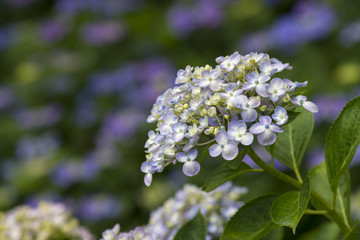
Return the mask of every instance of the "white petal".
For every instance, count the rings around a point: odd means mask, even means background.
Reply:
[[[266,129],[265,131],[257,136],[258,143],[264,146],[271,145],[276,141],[276,134],[270,130]]]
[[[145,174],[144,179],[144,181],[145,185],[149,187],[151,185],[152,179],[152,174],[149,173]]]
[[[256,120],[257,118],[257,111],[255,109],[251,109],[250,107],[250,109],[242,111],[241,115],[242,119],[246,122],[252,122]]]
[[[183,167],[182,170],[183,168],[183,173],[188,176],[193,176],[198,174],[200,170],[200,164],[196,161],[186,161],[188,162],[184,163]]]
[[[303,107],[307,110],[313,113],[314,113],[318,112],[318,108],[317,105],[316,105],[313,103],[309,101],[305,101],[303,104]]]
[[[241,144],[247,146],[252,144],[253,142],[254,136],[250,133],[248,132],[244,134],[241,139]]]
[[[187,160],[187,155],[183,152],[178,153],[176,155],[176,159],[180,162],[186,162]]]
[[[228,143],[228,138],[227,133],[223,130],[222,130],[218,132],[215,137],[217,143],[221,145],[224,145]]]
[[[256,85],[255,84],[250,82],[246,82],[246,84],[245,82],[242,88],[242,89],[246,91],[247,90],[253,89]]]
[[[259,134],[265,131],[265,127],[261,124],[260,123],[256,123],[251,126],[249,131],[253,134]]]
[[[174,142],[180,142],[184,137],[184,133],[176,133],[174,134],[173,134],[172,138]]]
[[[220,155],[222,151],[222,148],[217,144],[212,145],[209,149],[209,153],[211,157],[216,157]]]
[[[238,154],[238,147],[235,143],[231,142],[226,145],[225,146],[223,150],[222,155],[225,160],[233,160]]]

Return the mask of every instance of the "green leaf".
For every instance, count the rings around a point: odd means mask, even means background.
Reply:
[[[295,120],[301,113],[301,112],[292,111],[289,111],[287,112],[288,116],[288,121],[282,126],[285,126],[289,124]]]
[[[247,152],[247,148],[244,149],[240,151],[239,152],[237,156],[234,160],[226,161],[226,162],[230,168],[235,169],[236,169],[239,164],[243,159],[245,156]]]
[[[312,190],[317,193],[327,202],[331,205],[333,198],[333,193],[330,186],[327,175],[327,171],[325,162],[323,162],[316,166],[309,171],[309,176],[312,184],[311,185]],[[350,206],[349,202],[350,192],[350,176],[348,170],[342,177],[339,184],[335,210],[345,219],[350,220]],[[324,210],[321,204],[319,204],[316,200],[312,199],[312,203],[314,207],[320,210]]]
[[[331,187],[334,191],[337,187],[341,177],[344,173],[348,167],[360,143],[360,96],[355,98],[348,102],[330,128],[326,137],[325,148],[326,166]]]
[[[200,155],[196,160],[197,161],[200,163],[202,163],[203,162],[205,158],[209,156],[209,148],[212,146],[209,144],[204,147],[203,148],[203,149]]]
[[[195,217],[180,228],[175,237],[174,240],[204,240],[206,239],[207,229],[206,222],[204,218],[200,212],[195,216]]]
[[[243,162],[237,163],[239,164],[235,167],[237,168],[232,168],[225,162],[221,164],[218,167],[212,171],[206,179],[203,185],[203,191],[209,192],[215,189],[226,182],[231,180],[245,173],[257,171],[258,170],[253,169]]]
[[[272,204],[277,195],[273,194],[259,197],[247,203],[241,208],[238,211],[230,220],[227,224],[223,233],[220,240],[255,240],[260,239],[269,233],[278,226],[271,220],[270,213],[270,209]]]
[[[279,161],[288,167],[293,170],[298,171],[305,152],[307,146],[312,134],[314,123],[314,119],[313,114],[307,111],[302,109],[300,115],[292,122],[287,125],[282,127],[284,132],[277,135],[277,139],[276,143],[274,147],[274,157]],[[268,147],[267,149],[271,154],[271,151]]]
[[[283,240],[284,234],[284,228],[282,227],[278,227],[276,228],[269,234],[263,238],[261,239],[264,240]]]
[[[302,190],[298,191],[291,191],[280,195],[273,203],[271,209],[271,217],[275,223],[281,226],[287,226],[293,229],[294,235],[297,226],[304,213],[310,198],[310,180],[307,178],[303,184]]]
[[[341,234],[341,231],[339,227],[333,222],[328,222],[317,228],[307,233],[300,237],[300,240],[338,240]]]
[[[348,233],[344,236],[343,240],[358,240],[360,239],[359,236],[359,224],[358,219],[355,223],[355,224],[349,233]]]

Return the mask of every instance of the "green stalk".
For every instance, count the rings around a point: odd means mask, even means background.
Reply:
[[[297,180],[281,172],[270,166],[261,159],[251,147],[249,147],[247,153],[256,164],[270,174],[282,181],[289,184],[294,187],[300,190],[302,187],[302,183],[301,183]],[[326,215],[328,218],[336,223],[342,231],[343,233],[347,233],[351,231],[351,229],[345,220],[340,216],[338,214],[327,201],[323,199],[320,195],[312,190],[311,193],[311,198],[312,198],[322,205],[323,209],[326,211]]]

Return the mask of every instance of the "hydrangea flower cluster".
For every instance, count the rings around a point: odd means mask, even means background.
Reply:
[[[80,227],[77,220],[73,218],[64,205],[44,202],[41,202],[37,207],[33,208],[29,206],[20,206],[8,212],[2,216],[0,214],[0,239],[17,240],[29,240],[33,239],[42,240],[51,239],[58,240],[63,239],[86,240],[95,240],[94,236],[89,231],[84,228]]]
[[[102,240],[158,240],[156,239],[168,240],[173,239],[177,232],[185,223],[193,218],[200,211],[205,218],[208,232],[207,236],[207,240],[216,239],[221,236],[226,222],[230,219],[243,204],[243,202],[238,202],[239,197],[247,192],[247,188],[233,186],[231,182],[227,182],[213,191],[208,193],[202,191],[197,187],[193,185],[185,185],[183,189],[177,192],[174,197],[166,201],[163,206],[152,212],[150,218],[148,225],[143,227],[139,227],[127,233],[119,233],[120,229],[119,225],[115,225],[113,229],[106,230],[103,234]]]
[[[197,153],[196,147],[210,143],[215,142],[209,149],[210,156],[215,157],[221,155],[226,160],[232,160],[237,156],[239,144],[245,146],[253,144],[255,135],[258,143],[265,146],[273,144],[276,140],[277,134],[282,132],[281,126],[288,121],[288,111],[300,106],[314,113],[318,111],[317,106],[302,95],[295,96],[294,92],[297,88],[307,86],[307,82],[300,83],[274,77],[275,74],[292,67],[264,53],[253,53],[243,56],[236,52],[230,56],[218,57],[215,61],[219,64],[213,68],[208,65],[204,67],[195,67],[188,66],[183,70],[178,71],[174,87],[167,90],[158,97],[147,120],[150,123],[157,122],[156,130],[148,133],[149,138],[145,145],[147,156],[140,169],[146,174],[144,180],[147,187],[151,184],[153,172],[160,172],[168,165],[178,161],[183,163],[183,173],[188,176],[195,176],[200,170],[200,164],[196,161]],[[207,138],[207,142],[200,141]]]

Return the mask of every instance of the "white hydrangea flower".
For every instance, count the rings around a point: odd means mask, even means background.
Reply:
[[[164,167],[176,162],[176,157],[178,153],[188,154],[192,149],[215,142],[209,149],[210,156],[215,157],[220,155],[227,160],[234,159],[238,153],[238,144],[247,146],[253,144],[253,134],[257,135],[257,142],[262,145],[272,145],[276,140],[277,134],[282,132],[280,126],[286,123],[288,119],[288,111],[292,111],[297,106],[301,106],[312,112],[317,112],[317,106],[302,96],[296,96],[295,90],[300,87],[305,87],[307,82],[300,83],[274,77],[275,74],[292,67],[274,58],[270,58],[268,54],[260,53],[251,53],[243,56],[236,52],[229,56],[216,58],[217,65],[213,67],[207,65],[203,67],[192,67],[188,66],[183,70],[179,70],[175,81],[176,85],[166,91],[158,97],[152,109],[147,121],[157,123],[156,129],[148,134],[149,138],[145,145],[147,155],[146,160],[147,164],[141,169],[145,174],[146,186],[151,182],[153,173],[162,171]],[[210,139],[204,142],[205,137]],[[197,165],[195,159],[193,165]],[[275,123],[271,123],[272,118]],[[196,166],[196,170],[201,168]]]
[[[205,218],[207,225],[207,240],[219,239],[224,229],[226,223],[237,211],[245,203],[237,201],[241,196],[247,193],[247,189],[242,187],[233,186],[231,182],[227,182],[211,192],[204,192],[196,186],[188,184],[176,193],[174,197],[167,200],[162,206],[151,213],[148,224],[144,226],[136,228],[129,232],[119,233],[120,226],[118,224],[111,229],[104,231],[102,240],[172,240],[178,231],[184,224],[190,220],[200,211]]]

